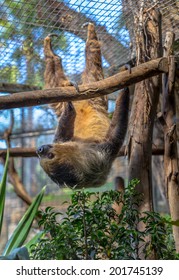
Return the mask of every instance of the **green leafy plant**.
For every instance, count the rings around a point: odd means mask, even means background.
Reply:
[[[147,257],[152,251],[155,255],[155,259],[179,259],[179,254],[177,255],[175,251],[175,247],[174,242],[172,231],[172,225],[173,223],[170,217],[161,217],[160,213],[152,212],[145,212],[145,215],[140,219],[145,223],[146,227],[145,232],[145,236],[149,236],[150,240],[150,242],[146,242],[144,248],[144,250]]]
[[[29,255],[28,251],[26,247],[19,247],[21,248],[16,248],[12,250],[10,254],[5,256],[0,256],[0,260],[29,260]]]
[[[6,191],[6,186],[7,174],[8,168],[9,154],[9,150],[7,153],[6,159],[5,166],[2,178],[0,185],[0,235],[1,233],[3,220],[4,214],[5,199]]]
[[[36,197],[23,216],[19,222],[16,228],[12,234],[6,245],[3,253],[1,258],[0,259],[22,259],[23,254],[25,259],[28,254],[27,255],[27,250],[26,248],[20,248],[23,244],[27,237],[31,228],[32,223],[37,214],[38,209],[44,195],[45,191],[45,186]],[[3,225],[4,210],[5,200],[6,189],[6,185],[8,166],[9,152],[7,152],[7,154],[6,161],[2,178],[0,185],[0,233]],[[36,243],[35,242],[39,236],[39,233],[38,236],[33,238],[33,243]],[[27,249],[30,245],[30,241],[27,245]]]
[[[34,245],[31,246],[30,258],[35,259],[45,259],[49,260],[58,259],[66,259],[70,260],[75,259],[140,259],[139,245],[143,247],[143,252],[146,258],[153,254],[153,249],[156,253],[156,258],[161,259],[177,259],[178,257],[174,248],[173,238],[171,232],[171,226],[167,219],[154,212],[147,212],[142,216],[137,209],[142,200],[142,196],[136,192],[135,187],[138,182],[137,180],[133,180],[126,189],[124,194],[117,191],[108,191],[101,193],[92,193],[84,191],[79,191],[72,193],[71,202],[68,207],[65,215],[59,212],[56,212],[54,208],[48,207],[42,212],[40,212],[42,218],[38,224],[44,228],[45,235]],[[139,231],[137,226],[139,222],[145,223],[145,229],[143,232]],[[119,215],[113,207],[114,203],[123,207]],[[149,236],[148,242],[144,239]]]
[[[23,244],[26,239],[29,232],[31,228],[32,223],[37,213],[38,208],[41,202],[45,191],[45,186],[41,191],[36,197],[23,216],[19,222],[17,226],[6,245],[3,254],[4,256],[9,254],[12,250],[23,245]]]

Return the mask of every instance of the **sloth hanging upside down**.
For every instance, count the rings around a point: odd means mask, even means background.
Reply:
[[[52,105],[58,117],[58,124],[55,135],[53,144],[43,145],[36,150],[39,157],[41,166],[51,179],[60,186],[67,186],[73,188],[82,188],[102,186],[105,183],[113,162],[117,156],[122,145],[126,134],[128,120],[129,92],[127,88],[120,92],[119,97],[117,98],[115,111],[111,123],[107,114],[107,97],[99,97],[87,100],[55,104]],[[87,38],[85,52],[86,66],[82,76],[82,83],[86,84],[103,79],[100,44],[96,34],[94,25],[89,23],[87,29]],[[45,76],[45,88],[49,88],[73,85],[66,77],[63,71],[60,57],[54,54],[51,45],[51,37],[49,34],[44,41],[44,50],[46,62]]]

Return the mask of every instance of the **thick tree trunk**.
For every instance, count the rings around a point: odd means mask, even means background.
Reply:
[[[170,57],[170,67],[171,71],[169,73],[169,83],[167,103],[167,108],[165,116],[166,126],[165,124],[164,128],[165,150],[164,155],[165,181],[166,189],[169,205],[171,217],[173,221],[179,220],[179,168],[178,164],[177,141],[176,129],[175,118],[175,97],[174,93],[175,73],[175,62],[174,57]],[[179,226],[173,226],[173,233],[175,241],[175,247],[178,254],[179,252]]]
[[[169,212],[168,200],[167,199],[165,191],[164,169],[164,159],[163,155],[159,155],[161,156],[152,157],[152,175],[153,193],[153,197],[154,211],[158,212],[162,211],[163,212]],[[164,146],[164,134],[163,127],[160,122],[158,117],[155,121],[153,135],[153,144],[156,149]],[[161,112],[161,101],[158,107],[158,112]]]
[[[144,194],[144,201],[141,207],[141,212],[152,210],[152,199],[151,192],[152,188],[151,181],[151,166],[152,144],[152,137],[154,121],[157,106],[159,98],[159,76],[148,79],[136,84],[130,122],[130,125],[128,138],[129,174],[129,179],[137,178],[141,181],[137,189]],[[137,58],[138,64],[147,59],[148,60],[156,58],[160,55],[160,16],[156,10],[152,9],[147,13],[141,11],[138,19],[136,15],[135,23],[136,35],[136,40]],[[140,20],[145,25],[141,31]],[[150,12],[150,18],[148,15]]]
[[[136,84],[132,106],[129,131],[128,136],[128,147],[129,169],[129,180],[136,178],[140,180],[140,182],[136,188],[139,192],[143,194],[143,201],[138,210],[142,213],[145,211],[153,211],[151,167],[152,145],[153,128],[159,97],[159,89],[160,81],[159,76],[148,79]],[[160,56],[161,48],[160,25],[161,21],[159,12],[153,8],[145,12],[144,7],[141,7],[135,16],[135,25],[134,25],[136,45],[136,54],[137,64],[143,63],[144,61],[156,58]],[[138,226],[139,230],[144,230],[144,224],[140,223]],[[142,259],[144,257],[141,253],[142,249],[138,251]]]
[[[169,69],[168,80],[167,82],[165,75],[163,78],[163,88],[164,108],[163,108],[165,120],[164,131],[165,150],[164,155],[164,165],[165,177],[166,193],[168,198],[171,217],[173,221],[179,220],[179,168],[178,163],[177,142],[176,125],[175,121],[176,117],[176,110],[174,89],[175,81],[175,68],[176,68],[174,56],[169,56]],[[164,56],[168,56],[172,53],[172,47],[174,40],[174,34],[171,32],[167,32],[164,47]],[[176,250],[179,254],[179,226],[173,226],[173,231],[175,243]]]

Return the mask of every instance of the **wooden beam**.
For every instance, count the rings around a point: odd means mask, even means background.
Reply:
[[[26,138],[26,137],[30,138],[28,137],[37,137],[43,135],[54,135],[55,133],[55,129],[48,129],[50,130],[45,130],[33,131],[35,130],[24,132],[20,132],[11,134],[10,138],[11,140],[14,139]],[[3,139],[4,139],[4,134],[0,134],[0,140]]]
[[[11,148],[9,149],[10,155],[10,157],[37,157],[36,150],[36,148]],[[152,154],[155,155],[163,155],[164,153],[164,149],[162,148],[153,148],[152,150]],[[118,156],[120,157],[125,156],[126,147],[124,145],[119,152]],[[7,149],[0,149],[0,157],[4,158],[5,156],[6,158]]]
[[[11,148],[9,149],[10,157],[37,157],[36,150],[35,148],[23,148],[17,147],[19,148]],[[5,156],[6,158],[7,149],[0,149],[0,157],[4,158]]]
[[[77,93],[74,87],[62,87],[50,89],[18,93],[14,93],[13,95],[4,96],[0,97],[0,109],[6,109],[26,107],[39,105],[58,102],[73,101],[88,99],[101,96],[106,95],[130,85],[136,83],[145,79],[159,74],[168,72],[168,62],[167,58],[159,58],[142,64],[138,66],[131,69],[131,73],[127,70],[105,79],[97,82],[94,82],[88,85],[80,85]]]
[[[34,86],[24,84],[20,84],[4,83],[0,83],[0,92],[7,93],[13,93],[24,92],[29,91],[40,90],[40,87]]]

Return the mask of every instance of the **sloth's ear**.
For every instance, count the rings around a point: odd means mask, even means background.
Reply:
[[[116,102],[116,106],[110,126],[108,131],[106,135],[106,141],[103,143],[99,144],[106,152],[116,157],[124,141],[127,129],[128,124],[128,120],[129,100],[129,90],[130,89],[126,88],[120,92],[119,97],[118,97]]]
[[[60,142],[64,142],[69,141],[73,138],[74,132],[74,125],[76,114],[76,112],[72,102],[69,102],[65,104],[65,107],[59,119],[53,142],[55,143]]]

